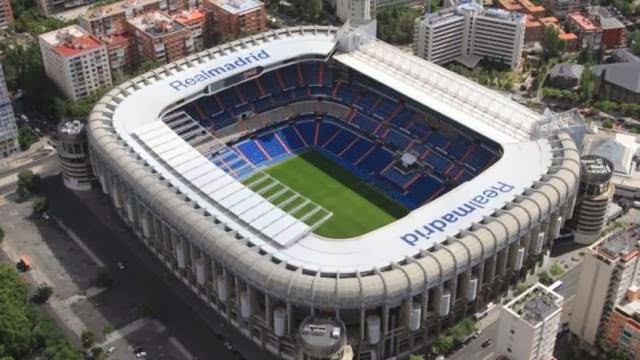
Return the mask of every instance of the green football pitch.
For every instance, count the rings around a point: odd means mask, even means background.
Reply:
[[[408,210],[404,207],[324,156],[318,152],[310,151],[284,161],[265,170],[270,176],[334,214],[314,231],[318,235],[329,238],[338,239],[349,238],[363,234],[392,222],[406,215]],[[303,200],[288,202],[283,208],[288,211],[297,207]],[[271,200],[276,205],[287,200],[285,195]],[[259,175],[255,175],[246,180],[244,184],[251,184]],[[310,224],[317,220],[321,215],[304,220]],[[262,195],[277,194],[276,190],[270,189]],[[250,186],[254,191],[260,190],[260,185]],[[292,215],[301,218],[303,211]]]

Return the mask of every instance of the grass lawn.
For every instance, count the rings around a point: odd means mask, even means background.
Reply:
[[[266,170],[266,172],[287,186],[332,212],[333,216],[318,228],[314,232],[321,236],[338,239],[358,236],[392,222],[408,213],[407,209],[357,177],[325,157],[319,153],[311,151],[289,159]]]

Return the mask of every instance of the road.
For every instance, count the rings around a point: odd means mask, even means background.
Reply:
[[[63,221],[112,271],[118,288],[132,298],[139,306],[151,306],[157,314],[157,319],[167,326],[170,332],[174,336],[198,359],[239,359],[243,357],[249,359],[272,359],[251,342],[235,331],[230,331],[222,320],[198,298],[180,282],[167,272],[164,267],[129,231],[113,210],[108,197],[97,190],[82,193],[69,191],[64,187],[59,176],[44,178],[41,186],[43,194],[47,196],[51,205],[49,212]],[[229,342],[234,348],[239,350],[242,356],[235,351],[227,348],[225,341]],[[124,270],[118,270],[116,265],[119,261],[126,265]]]
[[[484,329],[478,338],[473,340],[449,357],[450,360],[482,360],[494,358],[495,349],[495,345],[499,321],[494,321]],[[483,349],[482,344],[489,339],[494,343]]]

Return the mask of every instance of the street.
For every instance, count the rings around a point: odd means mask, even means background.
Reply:
[[[237,332],[226,329],[225,323],[195,295],[169,273],[129,230],[116,214],[111,205],[108,197],[96,189],[89,192],[73,192],[65,188],[59,176],[44,178],[41,186],[42,193],[47,196],[51,205],[50,213],[63,221],[112,270],[118,291],[131,298],[136,305],[152,308],[156,318],[168,327],[168,331],[182,343],[195,358],[210,359],[213,354],[222,359],[237,359],[242,357],[250,359],[268,359],[269,357],[256,346]],[[117,263],[125,265],[123,270],[118,270]],[[232,348],[225,345],[226,340],[231,344]]]

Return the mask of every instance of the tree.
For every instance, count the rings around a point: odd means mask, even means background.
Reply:
[[[441,355],[445,355],[449,353],[453,348],[455,344],[454,343],[454,339],[452,336],[446,335],[442,335],[444,336],[441,336],[434,342],[433,347],[434,352]]]
[[[629,32],[627,35],[629,42],[629,46],[633,53],[636,55],[640,56],[640,30],[637,30],[633,32]]]
[[[553,283],[553,278],[545,271],[542,272],[538,274],[539,282],[547,286]]]
[[[71,346],[54,322],[29,302],[27,285],[14,268],[6,264],[0,263],[0,310],[0,359],[30,359],[43,356],[48,360],[82,360],[81,354]]]
[[[594,53],[592,48],[590,44],[588,44],[588,46],[582,49],[579,53],[577,58],[577,62],[580,64],[593,64],[594,62]]]
[[[82,332],[81,337],[81,342],[83,347],[87,349],[91,348],[94,345],[95,341],[95,335],[92,331],[88,330],[86,330]]]
[[[38,136],[32,128],[28,127],[23,127],[18,130],[18,140],[20,148],[24,151],[28,150],[32,145],[38,141]]]
[[[420,15],[420,11],[414,8],[408,7],[392,7],[380,10],[377,14],[377,32],[379,38],[389,43],[402,45],[410,43],[413,39],[414,23],[415,19]]]
[[[585,67],[581,75],[579,94],[580,94],[580,100],[582,103],[586,103],[590,102],[593,98],[593,93],[595,85],[595,80],[592,72],[590,67]]]
[[[322,9],[322,0],[307,0],[305,6],[302,8],[305,9],[304,16],[307,21],[314,22],[318,20],[320,16]]]
[[[52,287],[47,284],[40,284],[37,289],[35,293],[32,298],[32,299],[35,303],[40,304],[46,303],[53,294],[54,290]]]
[[[158,67],[160,64],[152,60],[145,60],[145,61],[141,63],[135,71],[133,76],[137,76],[145,73]]]
[[[563,50],[565,45],[563,40],[559,39],[559,33],[558,29],[552,26],[545,27],[545,34],[543,42],[543,53],[544,59],[548,61],[553,58],[558,57]]]
[[[34,201],[32,206],[34,213],[39,214],[43,213],[44,212],[48,209],[48,201],[46,197],[37,197]]]
[[[556,277],[561,275],[564,271],[561,266],[557,264],[553,264],[550,268],[549,271],[551,275],[551,276]]]
[[[2,227],[0,227],[0,245],[3,241],[5,236],[4,229],[3,231]]]
[[[95,347],[91,349],[92,360],[102,360],[106,358],[106,355],[104,351],[101,347]]]
[[[35,174],[30,170],[24,170],[19,172],[17,176],[18,180],[17,181],[18,193],[22,199],[25,199],[35,192],[40,182],[40,178],[39,175]]]
[[[103,336],[105,336],[105,337],[113,333],[114,329],[112,325],[110,324],[105,324],[103,328]]]
[[[529,288],[529,286],[525,283],[519,283],[514,291],[514,296],[517,296],[521,294]]]

